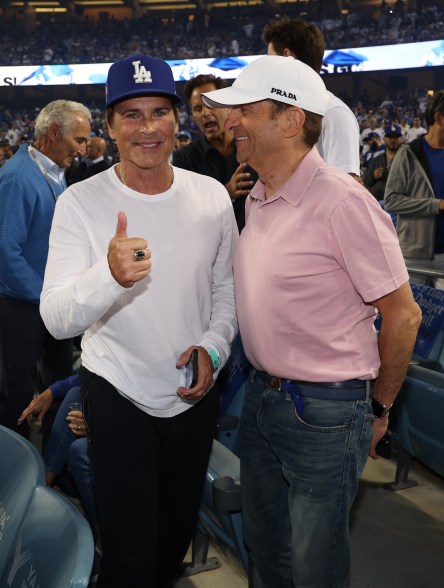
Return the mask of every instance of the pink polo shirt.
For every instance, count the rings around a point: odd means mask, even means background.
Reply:
[[[336,381],[357,378],[376,378],[380,364],[374,321],[376,314],[373,302],[395,290],[408,281],[408,275],[390,216],[383,211],[372,195],[350,176],[323,161],[314,147],[305,157],[291,178],[273,198],[265,201],[264,186],[259,180],[247,201],[247,223],[241,235],[234,260],[236,302],[241,335],[247,357],[256,368],[281,377],[311,381]]]

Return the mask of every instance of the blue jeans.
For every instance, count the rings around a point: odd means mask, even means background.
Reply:
[[[43,457],[45,462],[47,471],[58,474],[62,472],[67,463],[76,484],[83,505],[90,521],[94,526],[98,522],[92,470],[87,450],[87,437],[80,438],[74,434],[68,426],[67,415],[69,411],[69,405],[74,402],[82,402],[80,387],[73,387],[68,392],[59,407]]]
[[[88,437],[83,437],[75,440],[70,446],[68,456],[68,463],[69,469],[73,477],[88,519],[92,525],[98,525],[98,518],[93,475],[91,463],[88,453]]]
[[[68,392],[60,405],[51,430],[51,434],[43,456],[46,466],[47,471],[57,474],[62,472],[67,462],[69,449],[70,445],[78,438],[71,430],[66,419],[69,411],[69,404],[76,402],[82,402],[80,387],[73,387]]]
[[[277,392],[268,388],[253,369],[246,386],[246,396],[240,427],[241,481],[245,541],[250,551],[255,570],[257,588],[345,588],[350,567],[349,512],[357,491],[358,481],[366,462],[371,439],[371,426],[373,419],[370,400],[358,401],[337,401],[303,398],[302,420],[296,413],[292,398],[285,392]]]

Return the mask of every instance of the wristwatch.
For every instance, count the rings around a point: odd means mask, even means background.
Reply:
[[[393,404],[386,406],[382,404],[375,399],[373,397],[372,401],[372,405],[373,413],[374,414],[376,418],[382,418],[386,417],[389,413],[391,408],[392,408]]]
[[[218,369],[220,365],[220,358],[218,352],[214,348],[207,350],[207,351],[212,361],[213,366],[213,370],[215,373]]]

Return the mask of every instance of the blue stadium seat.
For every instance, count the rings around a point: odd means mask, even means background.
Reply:
[[[217,440],[214,440],[205,482],[203,498],[199,514],[199,523],[193,539],[193,561],[186,569],[184,575],[189,575],[219,567],[220,563],[217,558],[207,558],[210,538],[221,545],[224,549],[228,549],[238,558],[246,572],[248,572],[248,556],[243,542],[240,485],[240,464],[237,456]]]
[[[11,588],[19,588],[33,586],[44,588],[80,588],[88,586],[94,555],[94,543],[89,525],[79,510],[62,496],[47,486],[35,486],[32,497],[4,570],[0,577],[0,586]]]
[[[10,429],[0,426],[0,577],[4,569],[19,529],[31,500],[34,488],[38,485],[44,485],[46,481],[45,467],[42,458],[34,446],[27,440]]]
[[[245,383],[252,366],[248,361],[244,352],[239,333],[233,342],[231,349],[231,355],[227,363],[224,367],[219,377],[218,381],[220,388],[221,401],[217,438],[220,442],[237,455],[239,455],[238,438],[239,423],[243,405],[245,390]]]
[[[444,373],[413,364],[409,369],[402,387],[394,406],[394,411],[396,422],[396,437],[401,445],[397,463],[396,480],[391,484],[385,485],[390,489],[395,490],[407,488],[416,485],[416,481],[408,479],[411,457],[416,458],[440,476],[444,476],[444,429],[443,425],[444,405]]]
[[[231,355],[226,365],[219,376],[218,383],[220,390],[221,401],[217,437],[214,441],[207,471],[202,502],[199,514],[199,521],[192,541],[192,562],[184,567],[183,575],[188,576],[220,567],[220,562],[216,557],[208,558],[208,551],[210,538],[236,556],[247,573],[251,568],[243,541],[240,486],[240,464],[238,454],[238,432],[245,391],[245,383],[251,367],[244,353],[239,334],[232,344]]]
[[[422,320],[416,340],[412,359],[411,363],[435,370],[444,372],[444,291],[429,286],[411,283],[411,287],[415,300],[419,305],[423,314]],[[433,270],[421,270],[425,272]]]
[[[423,314],[422,322],[416,339],[413,356],[402,387],[394,405],[393,416],[390,427],[394,434],[393,438],[400,443],[395,481],[384,486],[392,490],[404,489],[416,485],[416,481],[408,479],[412,456],[416,458],[439,475],[444,476],[444,429],[442,425],[442,414],[444,414],[444,292],[429,286],[411,283],[412,290],[416,301],[420,306]],[[433,270],[423,269],[424,275],[433,275]]]

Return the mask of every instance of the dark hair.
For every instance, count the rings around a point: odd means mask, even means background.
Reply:
[[[264,40],[267,45],[272,43],[275,51],[279,55],[283,55],[286,48],[295,54],[296,58],[306,64],[319,73],[322,67],[325,45],[323,34],[319,28],[301,19],[291,19],[286,18],[276,21],[272,21],[265,26],[264,31]]]
[[[444,115],[444,91],[441,90],[435,93],[433,97],[429,99],[424,115],[424,119],[428,127],[435,125],[435,114],[439,113]]]
[[[304,139],[307,146],[312,147],[318,142],[322,128],[322,115],[316,114],[303,109],[302,109],[305,115],[305,121],[303,127]],[[271,118],[274,119],[282,112],[293,106],[292,105],[274,100],[270,100],[272,107]]]
[[[188,103],[191,98],[192,93],[194,89],[202,86],[208,84],[213,84],[215,87],[215,89],[219,89],[227,87],[228,85],[227,81],[219,77],[217,77],[212,74],[201,74],[186,82],[183,89]]]

